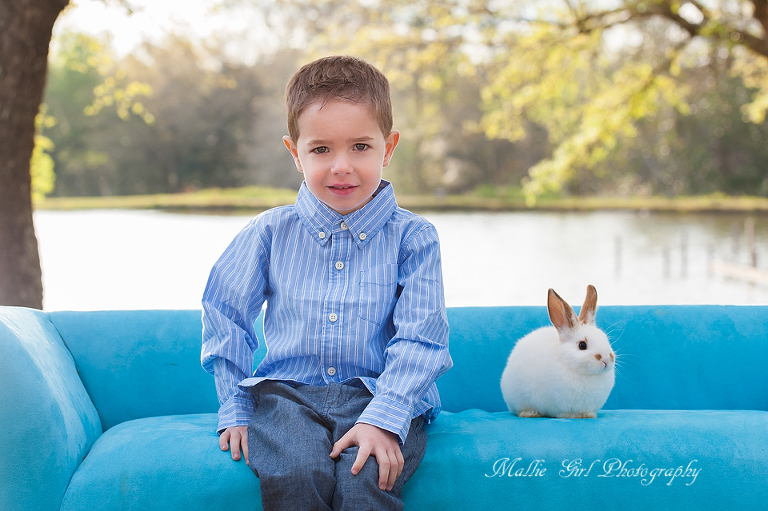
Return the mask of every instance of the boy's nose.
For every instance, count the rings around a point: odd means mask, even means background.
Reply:
[[[334,160],[331,168],[331,172],[339,174],[343,174],[348,173],[352,171],[352,167],[350,162],[346,155],[340,153]]]

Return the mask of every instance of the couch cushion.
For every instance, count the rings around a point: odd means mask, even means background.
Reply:
[[[738,501],[737,509],[764,509],[768,498],[768,411],[665,411],[615,410],[599,412],[597,419],[519,419],[508,412],[492,413],[470,410],[456,414],[444,413],[429,427],[427,453],[415,476],[404,488],[404,496],[409,509],[528,509],[577,510],[614,509],[646,511],[650,509],[729,509]]]
[[[444,413],[428,429],[428,448],[418,472],[404,488],[406,509],[568,509],[572,510],[725,509],[738,496],[740,509],[760,509],[768,499],[768,486],[764,483],[768,468],[768,412],[743,411],[664,411],[618,410],[600,412],[595,420],[520,419],[507,412],[495,413],[473,410],[454,414]],[[216,414],[145,418],[120,424],[103,434],[73,478],[61,511],[92,509],[144,510],[148,509],[219,510],[261,510],[258,480],[243,462],[235,462],[219,450],[215,433]]]
[[[218,447],[218,437],[215,432],[217,421],[217,414],[196,414],[146,418],[124,422],[105,432],[94,445],[90,453],[74,475],[61,507],[61,511],[106,510],[137,510],[232,511],[261,509],[259,483],[244,461],[235,462]]]

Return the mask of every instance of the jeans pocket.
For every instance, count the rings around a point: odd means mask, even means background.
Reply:
[[[392,313],[396,297],[398,273],[398,266],[394,264],[385,264],[372,267],[365,271],[361,272],[358,303],[357,309],[359,318],[378,325],[384,322]]]

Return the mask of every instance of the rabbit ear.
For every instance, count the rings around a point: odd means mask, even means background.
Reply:
[[[571,330],[577,326],[577,318],[575,313],[568,303],[565,302],[551,287],[548,292],[548,312],[551,321],[558,331]]]
[[[595,287],[590,284],[587,288],[587,294],[583,305],[580,311],[579,318],[580,321],[585,324],[595,324],[595,318],[597,306],[597,293]]]

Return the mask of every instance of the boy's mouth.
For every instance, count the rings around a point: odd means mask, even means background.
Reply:
[[[339,195],[348,195],[356,190],[357,186],[353,185],[329,185],[328,187],[332,193]]]

